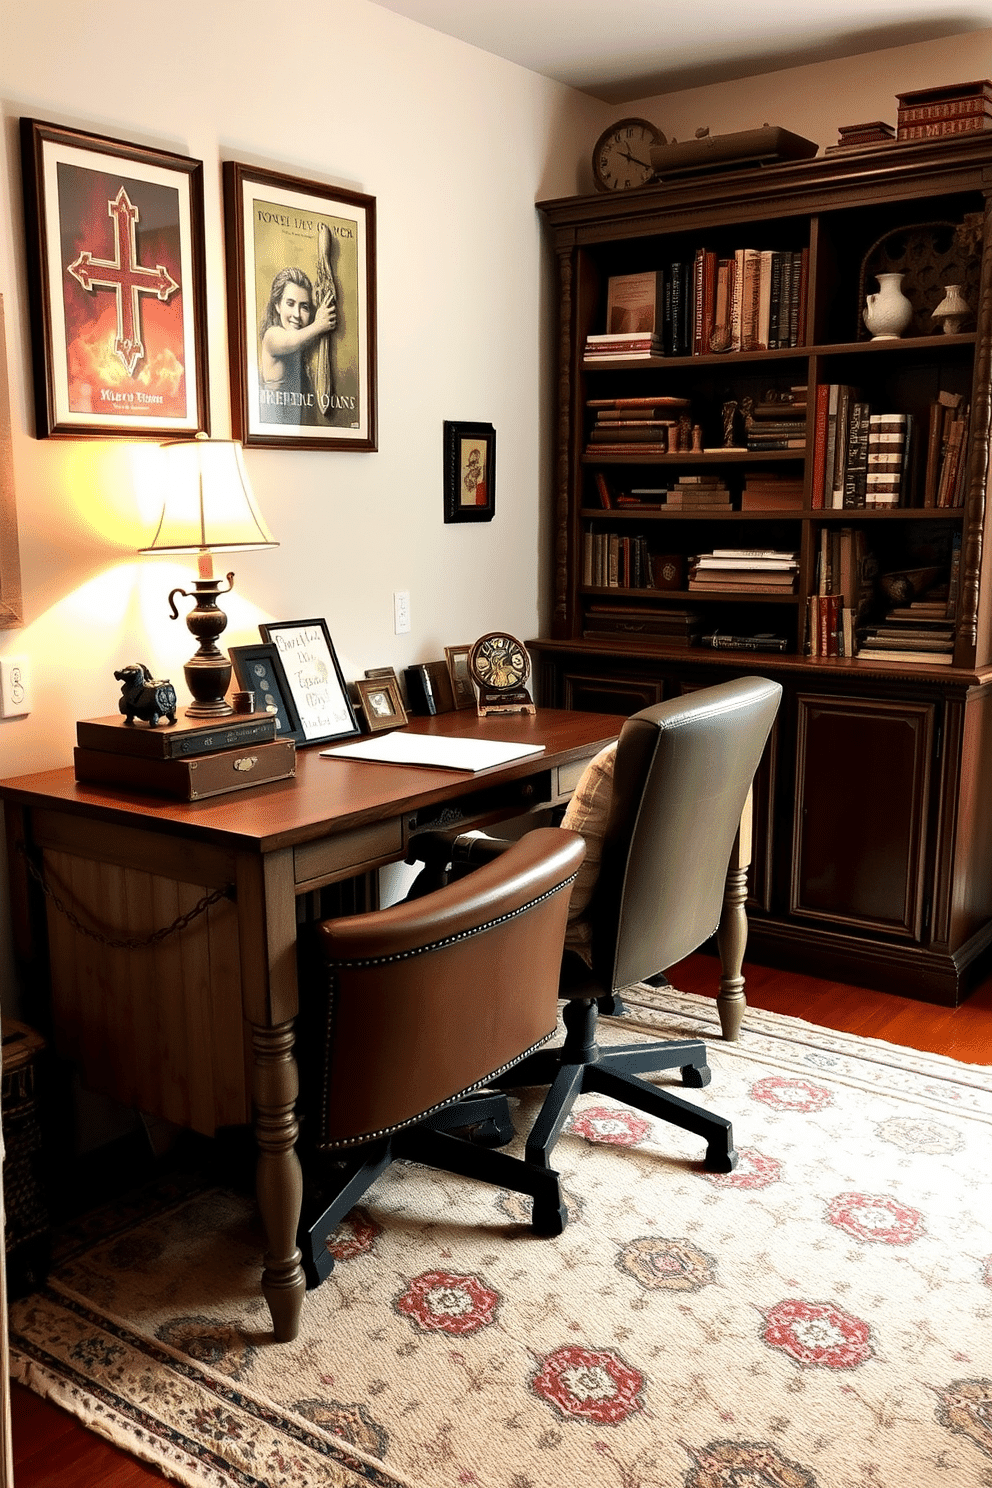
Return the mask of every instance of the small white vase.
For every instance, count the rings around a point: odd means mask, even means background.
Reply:
[[[912,320],[913,310],[910,300],[902,293],[901,286],[903,274],[896,272],[878,274],[879,292],[866,295],[866,307],[863,313],[864,322],[873,339],[894,339],[901,336]]]
[[[959,332],[963,321],[970,315],[970,308],[963,297],[960,284],[944,285],[944,298],[931,313],[933,318],[942,321],[943,333],[952,334]]]

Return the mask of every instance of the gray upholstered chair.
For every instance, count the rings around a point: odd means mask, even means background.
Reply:
[[[551,1037],[557,1030],[558,984],[570,889],[585,852],[581,836],[547,827],[531,833],[476,872],[423,897],[371,913],[323,921],[316,929],[326,976],[321,1010],[320,1028],[313,1026],[302,1047],[305,1173],[307,1180],[299,1242],[309,1285],[319,1283],[334,1267],[326,1238],[392,1160],[402,1157],[533,1196],[533,1227],[538,1233],[559,1234],[565,1222],[558,1177],[546,1164],[534,1164],[495,1150],[514,1135],[506,1095],[485,1090]],[[339,1161],[322,1173],[307,1154],[314,1150]],[[464,1134],[475,1128],[483,1143]]]
[[[721,914],[727,870],[747,795],[780,704],[781,686],[763,678],[745,678],[710,687],[638,712],[625,722],[616,749],[599,872],[584,914],[585,952],[568,951],[563,959],[559,995],[565,1001],[563,1046],[537,1052],[500,1080],[502,1086],[548,1085],[548,1094],[527,1139],[526,1161],[546,1165],[578,1095],[589,1091],[607,1095],[704,1138],[706,1169],[728,1173],[737,1165],[730,1122],[640,1077],[678,1068],[684,1086],[701,1087],[710,1082],[705,1046],[701,1040],[643,1042],[601,1049],[596,1041],[599,1011],[619,1010],[623,990],[659,975],[702,945],[716,930]],[[446,851],[454,873],[499,851],[504,844],[479,836],[449,840]]]

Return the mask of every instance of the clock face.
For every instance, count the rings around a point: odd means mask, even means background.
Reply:
[[[469,661],[470,670],[479,687],[493,691],[504,691],[520,687],[529,673],[529,662],[526,651],[519,641],[505,633],[495,632],[480,638],[472,648]]]
[[[619,121],[602,134],[594,149],[592,162],[595,184],[600,190],[621,190],[645,185],[654,177],[654,171],[650,155],[651,146],[665,143],[665,137],[648,121],[634,118]]]

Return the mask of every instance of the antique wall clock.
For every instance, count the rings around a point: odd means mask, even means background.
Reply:
[[[638,118],[627,118],[614,123],[600,136],[593,150],[592,167],[596,188],[603,191],[615,191],[646,185],[654,178],[654,172],[650,152],[652,146],[666,144],[666,137],[651,122]]]
[[[468,661],[469,672],[478,689],[478,716],[505,713],[534,713],[536,709],[525,684],[530,672],[530,662],[526,650],[521,643],[508,633],[496,631],[488,633],[477,640],[471,648]]]

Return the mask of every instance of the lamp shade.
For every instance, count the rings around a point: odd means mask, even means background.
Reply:
[[[233,551],[277,545],[255,503],[245,466],[240,441],[199,439],[191,441],[174,441],[162,446],[165,502],[154,540],[140,553],[198,553],[204,551]]]

